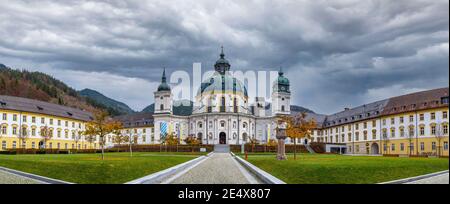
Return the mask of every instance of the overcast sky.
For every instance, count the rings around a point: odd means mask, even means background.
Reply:
[[[204,70],[210,70],[217,59],[221,44],[225,47],[226,58],[230,61],[233,70],[272,70],[282,66],[287,76],[291,81],[294,103],[311,109],[319,113],[330,113],[393,96],[416,91],[449,86],[449,0],[342,0],[324,1],[320,0],[240,1],[220,0],[172,1],[168,0],[142,1],[82,1],[18,1],[0,0],[0,63],[15,68],[42,71],[60,79],[76,89],[91,88],[99,91],[107,96],[126,103],[135,110],[139,110],[153,102],[153,94],[159,82],[163,66],[167,67],[168,74],[178,69],[192,70],[192,63],[201,61]]]

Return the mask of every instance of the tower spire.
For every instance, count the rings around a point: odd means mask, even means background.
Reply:
[[[221,47],[221,54],[220,55],[221,59],[224,59],[225,53],[224,55],[223,44]]]
[[[164,67],[162,78],[162,83],[166,83],[166,76],[165,71],[166,73],[166,68]]]

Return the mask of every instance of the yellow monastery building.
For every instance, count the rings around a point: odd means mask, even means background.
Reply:
[[[88,141],[79,133],[84,131],[86,122],[92,120],[92,114],[88,112],[77,109],[36,100],[10,96],[0,95],[0,150],[14,149],[18,148],[37,149],[45,148],[48,149],[59,149],[63,150],[76,149],[94,149],[99,148],[98,142],[98,138],[93,141]]]
[[[314,133],[311,141],[327,143],[330,148],[337,152],[353,154],[384,154],[407,155],[434,155],[449,156],[448,147],[449,138],[448,129],[448,114],[449,112],[448,99],[449,88],[441,88],[432,90],[419,92],[391,98],[367,104],[351,109],[347,108],[343,111],[335,114],[324,116],[316,115],[312,117],[321,119],[319,128]]]

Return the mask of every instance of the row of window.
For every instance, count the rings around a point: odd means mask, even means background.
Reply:
[[[225,128],[226,126],[226,122],[224,121],[220,121],[219,124],[221,128]],[[248,127],[248,123],[247,122],[243,122],[242,124],[242,128],[245,129]],[[237,122],[235,121],[233,121],[232,126],[233,129],[236,129],[237,127]],[[203,128],[203,123],[201,122],[198,123],[198,127],[199,129]],[[212,121],[209,121],[209,128],[213,128],[213,124]],[[191,126],[191,129],[195,128],[193,126],[194,124],[192,122]],[[253,127],[253,124],[252,125]]]
[[[6,141],[2,141],[1,148],[3,150],[11,149],[15,149],[18,148],[18,143],[17,141],[13,141],[10,146],[7,146],[7,142]],[[33,149],[42,148],[44,147],[38,147],[36,142],[32,141],[34,142],[31,142],[31,148]],[[78,148],[76,149],[81,149],[82,145],[80,144],[77,145],[73,144],[71,145],[71,149],[75,149],[76,146]],[[27,142],[23,140],[22,144],[22,148],[24,148],[27,146]],[[61,143],[56,143],[56,149],[62,149],[61,147]],[[48,147],[49,149],[53,149],[53,143],[51,142],[49,142]],[[69,147],[68,143],[64,143],[64,149],[69,149]],[[84,144],[84,149],[88,149],[88,145],[86,144]],[[96,148],[97,144],[95,143],[93,143],[93,147]]]
[[[437,143],[435,142],[431,142],[431,150],[434,151],[438,150]],[[424,142],[420,142],[420,151],[429,151],[425,149],[425,144]],[[448,142],[446,141],[444,142],[443,143],[443,148],[442,148],[444,151],[448,151]],[[406,147],[404,143],[400,143],[400,151],[406,151]],[[391,144],[390,146],[390,150],[392,151],[396,151],[396,144]],[[414,143],[410,143],[409,149],[407,150],[414,151]],[[388,144],[383,144],[383,149],[385,152],[388,151]]]
[[[443,136],[448,135],[448,123],[444,123],[442,125],[430,124],[430,136]],[[415,126],[408,126],[408,135],[404,127],[399,128],[399,137],[409,137],[407,136],[415,137]],[[382,131],[382,139],[391,138],[395,138],[397,134],[396,133],[396,128],[390,128],[390,138],[388,135],[388,129],[384,128]],[[340,139],[338,135],[336,135],[333,141],[333,136],[325,137],[325,142],[328,142],[328,137],[330,142],[334,142],[338,143],[341,142],[345,142],[345,134],[342,134]],[[369,140],[367,131],[363,131],[362,139],[360,137],[360,133],[355,131],[355,136],[354,141],[360,141],[360,139],[365,141]],[[425,136],[425,125],[421,125],[419,128],[419,136]],[[373,129],[372,132],[372,140],[377,140],[377,130]],[[347,133],[347,142],[351,142],[353,137],[352,133]],[[323,138],[318,138],[318,140],[323,142]]]
[[[334,128],[324,130],[325,134],[325,135],[332,134],[333,134],[333,130],[335,130],[335,132],[339,132],[339,127],[335,127],[337,128],[332,129]],[[401,115],[398,119],[400,124],[404,124],[405,122],[405,117]],[[442,115],[442,119],[448,119],[448,112],[443,110]],[[436,114],[437,113],[434,112],[430,113],[430,119],[432,120],[436,120]],[[421,113],[423,114],[419,114],[419,121],[424,121],[425,119],[425,113]],[[396,118],[390,118],[389,120],[391,125],[395,125],[396,123]],[[367,129],[368,127],[368,122],[365,122],[361,123],[363,129]],[[354,127],[355,131],[360,129],[360,123],[356,123],[355,122]],[[415,115],[409,115],[409,122],[414,122]],[[352,131],[352,124],[348,124],[350,125],[347,125],[347,131]],[[382,119],[382,124],[383,126],[387,125],[387,119]],[[376,127],[376,120],[372,120],[372,127]],[[345,132],[345,126],[341,126],[341,132]],[[323,131],[319,131],[319,135],[323,135]]]
[[[31,117],[26,115],[22,115],[22,122],[28,122],[29,117],[31,119],[31,123],[36,123],[37,119],[35,116],[31,116]],[[65,127],[69,127],[69,121],[63,121],[59,119],[58,119],[56,123],[58,126],[62,126],[62,124],[63,122]],[[16,114],[12,114],[12,121],[17,122],[18,122],[18,115]],[[2,120],[6,121],[8,119],[8,115],[7,113],[3,113],[2,116]],[[40,123],[42,124],[46,124],[46,118],[42,117],[40,117]],[[48,119],[49,123],[49,125],[53,125],[54,124],[54,120],[55,119],[52,118]],[[72,128],[75,128],[77,125],[77,123],[72,121],[71,124]],[[78,128],[81,128],[82,124],[80,123],[78,123]]]
[[[448,151],[448,148],[449,146],[447,141],[446,140],[443,144],[442,148],[440,147],[438,147],[437,142],[431,142],[431,151],[440,151],[438,150]],[[410,143],[410,144],[407,148],[407,144],[403,143],[400,143],[400,150],[401,152],[410,151],[414,151],[414,143]],[[387,145],[389,144],[383,144],[383,150],[385,153],[389,151],[396,151],[396,144],[392,143],[394,144]],[[420,142],[420,151],[430,151],[425,148],[425,142]],[[355,145],[355,151],[356,153],[360,153],[360,145]],[[350,152],[352,152],[352,146],[348,146],[349,153]],[[368,153],[368,152],[369,151],[365,152]]]
[[[19,135],[24,136],[37,136],[38,134],[37,128],[31,128],[31,130],[25,127],[22,127],[20,134],[19,132],[19,128],[16,126],[12,126],[11,129],[12,129],[11,134],[17,136]],[[53,128],[49,128],[46,132],[44,128],[42,128],[39,132],[39,136],[46,136],[45,133],[48,133],[49,138],[54,136],[55,129],[54,131]],[[65,138],[69,138],[69,134],[70,134],[72,139],[75,139],[77,135],[80,135],[80,133],[77,134],[77,131],[73,131],[65,130],[64,132],[64,136]],[[1,127],[1,135],[7,135],[8,133],[8,126],[4,125],[2,126]],[[61,139],[63,130],[56,130],[56,136]]]

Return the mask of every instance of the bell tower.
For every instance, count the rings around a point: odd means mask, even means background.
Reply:
[[[278,74],[279,75],[277,79],[274,83],[273,85],[272,100],[272,114],[275,115],[286,115],[290,114],[290,98],[291,100],[290,84],[289,80],[284,76],[284,73],[280,67],[280,70]]]
[[[165,73],[165,69],[164,69],[161,82],[156,92],[154,92],[154,105],[155,103],[154,112],[156,114],[172,114],[173,112],[173,105],[171,89],[169,85],[168,86],[167,81]]]

